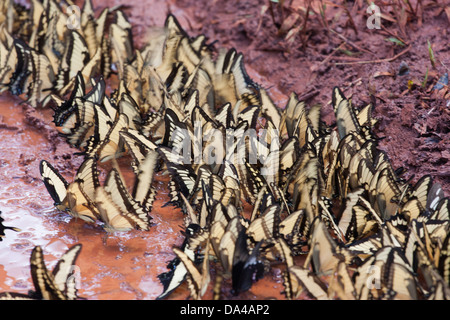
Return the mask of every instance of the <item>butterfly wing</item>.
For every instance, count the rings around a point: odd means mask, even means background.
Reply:
[[[68,183],[54,167],[46,160],[42,160],[40,163],[40,171],[41,177],[47,190],[52,198],[56,207],[61,206],[67,194],[67,189],[69,185]]]

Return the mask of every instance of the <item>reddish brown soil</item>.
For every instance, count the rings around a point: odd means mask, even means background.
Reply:
[[[173,12],[190,35],[206,34],[215,47],[233,47],[244,53],[246,68],[252,78],[266,88],[279,106],[284,107],[288,95],[293,92],[306,99],[309,105],[319,103],[323,105],[323,119],[330,125],[335,121],[330,103],[332,88],[339,85],[357,107],[375,101],[374,116],[379,120],[376,129],[377,136],[386,137],[380,143],[382,149],[386,151],[394,166],[408,169],[404,176],[415,181],[424,174],[431,174],[444,188],[446,195],[450,195],[450,99],[446,86],[442,91],[432,90],[438,79],[449,70],[450,60],[449,33],[450,19],[440,6],[444,1],[421,1],[416,15],[410,14],[398,23],[398,11],[391,7],[381,7],[382,12],[390,20],[382,19],[382,30],[369,30],[366,26],[366,5],[361,1],[347,1],[348,16],[341,5],[345,1],[326,2],[326,26],[318,15],[309,16],[304,33],[299,32],[291,43],[286,41],[286,33],[302,23],[302,18],[295,24],[285,25],[287,31],[279,32],[275,23],[282,21],[279,5],[273,3],[273,19],[268,6],[269,1],[228,1],[192,0],[168,1],[155,0],[132,3],[126,10],[134,29],[138,45],[144,43],[148,27],[161,27],[168,12]],[[41,159],[49,160],[70,182],[81,161],[59,136],[51,121],[52,110],[33,109],[19,105],[20,99],[5,93],[0,96],[0,207],[5,224],[21,228],[21,232],[6,231],[6,236],[0,244],[0,291],[26,292],[32,288],[29,270],[29,254],[35,245],[43,246],[48,267],[53,267],[58,257],[74,243],[83,243],[83,249],[77,261],[81,274],[80,295],[90,299],[155,299],[163,289],[155,275],[167,271],[166,263],[174,257],[170,247],[181,244],[182,213],[169,207],[160,208],[167,199],[165,177],[158,177],[155,184],[159,189],[158,197],[152,214],[155,224],[149,232],[135,231],[125,234],[110,236],[104,245],[104,232],[98,226],[86,224],[54,209],[51,200],[40,179],[38,165]],[[234,298],[224,289],[225,299],[283,299],[280,267],[275,267],[247,293]],[[307,6],[303,1],[285,1],[284,21],[288,21],[289,13]],[[189,294],[184,284],[169,299],[185,299]],[[96,9],[117,5],[118,1],[93,1]],[[435,68],[430,63],[427,41],[431,42],[436,61]],[[385,40],[394,35],[401,38],[408,44],[401,46]],[[399,69],[402,62],[408,65],[410,74],[399,76]],[[420,87],[428,67],[428,81]],[[409,79],[414,84],[408,89]],[[316,10],[318,1],[313,1]]]

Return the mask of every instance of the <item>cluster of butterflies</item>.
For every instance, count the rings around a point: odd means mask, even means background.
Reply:
[[[91,223],[101,222],[108,233],[119,231],[128,231],[134,228],[148,231],[152,218],[150,214],[157,190],[152,187],[153,174],[157,165],[157,152],[153,150],[141,150],[133,164],[135,175],[133,190],[129,191],[121,170],[116,159],[131,150],[128,145],[133,147],[135,143],[135,136],[141,136],[134,121],[140,116],[134,101],[127,92],[119,93],[121,97],[118,101],[105,95],[105,82],[102,78],[93,84],[92,90],[86,94],[83,78],[79,72],[76,78],[74,90],[67,102],[54,96],[59,104],[54,116],[54,123],[61,128],[61,134],[66,137],[69,144],[79,149],[84,159],[77,172],[73,182],[68,183],[53,165],[46,160],[42,160],[40,164],[41,177],[57,208],[85,221]],[[114,167],[108,171],[102,185],[99,178],[98,163],[111,162]]]
[[[281,148],[277,152],[272,151],[262,164],[252,165],[246,161],[233,162],[232,157],[207,165],[185,165],[165,147],[158,148],[173,179],[172,199],[186,214],[186,240],[181,248],[173,249],[177,256],[167,267],[171,270],[158,276],[165,287],[159,298],[165,298],[187,278],[192,297],[198,299],[204,295],[211,281],[210,266],[215,265],[214,298],[219,299],[221,295],[221,282],[231,279],[232,291],[236,294],[248,290],[254,281],[262,278],[272,264],[284,269],[283,276],[286,299],[296,299],[304,292],[317,299],[447,299],[450,293],[449,220],[450,199],[445,197],[439,184],[435,184],[430,176],[423,176],[414,186],[401,178],[402,170],[393,169],[386,154],[377,148],[378,139],[372,130],[376,121],[371,116],[371,104],[357,111],[339,89],[335,87],[332,102],[336,116],[336,127],[328,127],[320,121],[320,106],[308,108],[292,94],[283,112],[279,112],[267,101],[259,116],[265,119],[265,128],[275,127],[279,134]],[[274,153],[280,162],[273,175],[261,174],[274,163],[270,159]],[[244,198],[253,205],[251,212],[241,210],[246,205],[240,201]],[[209,120],[212,127],[221,122],[217,118]],[[299,255],[306,255],[304,262],[299,263]]]
[[[303,292],[317,299],[447,299],[450,295],[449,200],[430,176],[424,176],[414,185],[402,177],[403,171],[392,167],[386,154],[378,148],[378,139],[373,130],[376,120],[372,118],[372,104],[356,109],[338,88],[333,89],[332,100],[337,124],[329,126],[321,122],[321,106],[308,107],[292,93],[284,109],[279,109],[264,88],[253,81],[245,71],[242,54],[233,49],[215,50],[204,36],[190,37],[171,14],[167,17],[164,30],[156,31],[141,50],[134,48],[131,35],[131,26],[119,9],[106,10],[96,19],[88,0],[81,14],[81,31],[64,30],[69,36],[61,37],[61,29],[56,28],[63,10],[55,2],[34,0],[31,6],[47,18],[25,18],[24,9],[15,5],[4,11],[5,30],[26,39],[26,43],[6,35],[2,41],[6,48],[16,48],[16,56],[27,62],[17,69],[13,58],[0,58],[2,70],[16,70],[0,81],[14,93],[29,87],[28,102],[45,103],[47,98],[55,105],[54,122],[69,144],[79,149],[84,159],[72,183],[68,183],[51,163],[43,159],[40,165],[42,179],[57,208],[90,223],[100,221],[107,232],[128,231],[134,228],[149,230],[156,191],[152,186],[154,174],[161,170],[169,175],[169,205],[180,208],[184,216],[183,245],[172,248],[176,256],[168,265],[168,271],[158,276],[164,288],[158,299],[166,298],[186,280],[193,299],[201,299],[211,287],[214,299],[220,299],[224,293],[223,285],[230,282],[233,295],[247,291],[275,265],[283,270],[284,293],[287,299],[297,299]],[[117,160],[120,156],[128,160],[135,176],[133,186],[128,188]],[[105,79],[115,71],[119,79],[118,88],[107,96]],[[98,164],[112,163],[104,181],[99,180]],[[105,20],[112,11],[116,17],[105,37]],[[33,54],[50,67],[33,69]],[[45,70],[57,70],[54,82],[47,82]],[[26,84],[42,83],[38,89]],[[58,59],[48,58],[51,51]]]
[[[51,94],[64,95],[71,91],[74,85],[76,75],[80,72],[85,81],[89,81],[93,77],[100,75],[106,78],[114,71],[114,65],[123,63],[131,58],[123,48],[132,48],[131,26],[119,7],[107,8],[102,11],[99,17],[95,18],[94,11],[90,0],[86,1],[82,9],[76,6],[70,1],[65,2],[32,0],[29,9],[17,2],[4,0],[0,4],[0,91],[10,90],[11,94],[23,97],[27,103],[35,107],[49,103]]]

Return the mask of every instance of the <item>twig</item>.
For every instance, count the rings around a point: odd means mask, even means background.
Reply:
[[[411,12],[414,16],[416,16],[416,12],[413,8],[410,2],[407,0],[406,3],[408,6]],[[417,1],[416,5],[416,9],[417,9],[417,5],[419,1]]]
[[[357,62],[362,61],[358,58],[346,56],[334,56],[336,57],[331,57],[331,59],[345,61],[353,62]]]
[[[411,49],[411,46],[408,46],[407,48],[398,54],[390,58],[380,59],[375,60],[363,61],[346,62],[336,63],[336,65],[341,65],[358,64],[377,63],[390,62],[395,60],[406,53]]]
[[[342,48],[341,47],[346,43],[344,42],[342,42],[339,46],[334,49],[324,60],[320,62],[320,66],[321,65],[329,61],[338,50]]]
[[[272,1],[268,0],[269,4],[269,11],[271,15],[273,24],[274,24],[277,29],[279,29],[279,25],[278,27],[276,22],[275,19],[275,17],[273,7]]]
[[[394,33],[390,31],[385,27],[382,24],[380,25],[383,30],[384,31],[391,36],[403,42],[404,44],[409,45],[409,42],[404,40],[404,39],[396,34],[394,34]]]
[[[298,100],[301,101],[305,101],[311,98],[320,93],[320,90],[314,89],[312,89],[312,90],[298,97]]]
[[[362,48],[357,45],[353,42],[347,39],[347,38],[330,28],[330,31],[335,34],[340,38],[351,46],[360,51],[361,51],[374,55],[374,53],[369,50]]]

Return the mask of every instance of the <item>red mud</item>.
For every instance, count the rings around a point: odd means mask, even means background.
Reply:
[[[377,102],[373,113],[378,120],[375,132],[382,138],[381,146],[387,153],[395,168],[403,166],[407,169],[405,176],[415,181],[424,174],[430,174],[443,186],[446,196],[450,196],[450,109],[448,92],[432,90],[438,78],[450,69],[450,49],[448,43],[449,20],[444,11],[434,6],[424,7],[418,15],[409,19],[405,25],[383,19],[383,30],[368,30],[365,24],[367,18],[362,1],[347,1],[352,20],[338,7],[329,2],[325,13],[328,28],[322,24],[317,16],[309,18],[304,36],[306,46],[302,47],[299,34],[291,44],[285,40],[286,33],[278,32],[269,10],[263,10],[269,1],[220,1],[198,0],[165,1],[155,0],[131,4],[126,10],[139,46],[144,43],[148,26],[161,27],[168,12],[173,12],[190,35],[205,33],[211,41],[217,40],[215,47],[233,47],[244,53],[246,67],[251,77],[266,88],[279,106],[284,107],[288,95],[294,91],[311,105],[317,103],[323,104],[323,119],[329,124],[333,123],[334,117],[330,103],[332,88],[339,85],[357,107],[372,101]],[[39,175],[39,161],[46,158],[71,182],[82,159],[59,137],[52,121],[52,111],[19,105],[19,99],[4,92],[0,97],[0,207],[6,225],[21,228],[20,232],[6,231],[6,236],[0,244],[0,291],[12,291],[25,293],[32,288],[29,265],[29,257],[33,246],[43,246],[47,266],[51,268],[65,251],[75,243],[83,243],[83,248],[77,262],[80,274],[79,295],[89,299],[155,299],[163,290],[156,276],[167,270],[166,263],[173,258],[172,246],[181,244],[182,214],[171,207],[160,207],[167,201],[166,178],[158,176],[154,184],[159,190],[152,214],[154,224],[150,231],[136,231],[108,236],[105,246],[103,240],[105,233],[99,226],[89,225],[55,209]],[[275,265],[263,280],[258,281],[249,292],[234,297],[229,294],[229,286],[224,286],[224,299],[284,299],[281,270]],[[189,294],[185,284],[170,295],[169,299],[186,299]],[[290,1],[285,15],[305,7],[305,1]],[[94,1],[96,10],[120,4],[120,1]],[[397,35],[407,42],[404,47],[388,41],[389,33]],[[427,44],[428,39],[432,45],[437,61],[435,67],[431,67]],[[402,60],[409,66],[409,74],[400,77],[398,71]],[[382,6],[382,13],[395,18],[394,9]],[[274,22],[280,21],[280,12],[274,3]],[[428,67],[429,73],[424,88],[420,86]],[[408,89],[408,80],[415,84]],[[204,298],[211,299],[208,292]],[[333,1],[340,5],[344,1]]]

